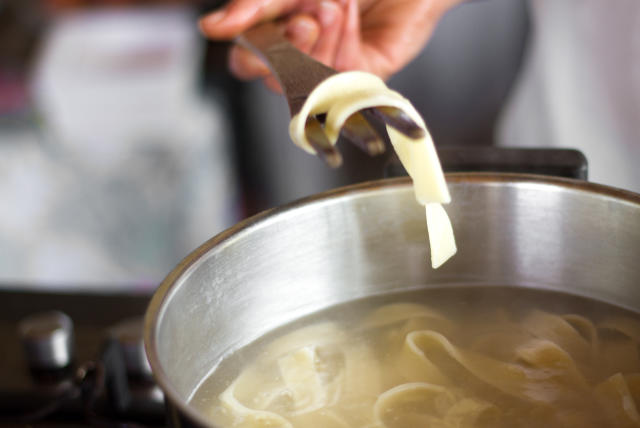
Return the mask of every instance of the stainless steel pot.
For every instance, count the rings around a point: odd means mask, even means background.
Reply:
[[[606,301],[640,311],[640,195],[580,181],[525,175],[489,174],[456,174],[447,176],[453,200],[448,207],[460,251],[440,269],[433,271],[429,263],[424,210],[415,202],[411,184],[405,179],[372,182],[331,191],[255,216],[214,237],[185,258],[165,279],[152,299],[146,318],[145,346],[155,378],[167,396],[173,424],[188,422],[206,426],[206,420],[186,402],[222,356],[284,323],[335,304],[370,295],[423,287],[435,287],[453,284],[480,285],[511,285],[559,290]]]

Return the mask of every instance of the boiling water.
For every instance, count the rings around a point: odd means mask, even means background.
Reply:
[[[196,392],[190,403],[217,425],[223,427],[269,427],[324,428],[369,427],[392,428],[432,427],[575,427],[640,426],[640,358],[638,352],[640,337],[640,319],[636,314],[596,301],[550,292],[517,288],[474,287],[433,289],[394,295],[378,296],[333,307],[283,327],[226,358]]]

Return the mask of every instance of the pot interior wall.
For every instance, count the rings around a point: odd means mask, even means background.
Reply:
[[[438,270],[432,270],[429,263],[424,209],[416,204],[410,184],[406,181],[383,182],[359,186],[264,216],[239,227],[235,233],[206,243],[185,261],[186,270],[163,284],[148,316],[151,326],[147,346],[156,374],[173,399],[184,402],[224,354],[291,320],[334,304],[365,296],[414,288],[461,284],[470,285],[513,285],[561,290],[606,301],[630,308],[640,309],[640,200],[631,195],[619,199],[605,188],[538,179],[452,176],[449,183],[453,201],[447,208],[453,223],[459,250],[457,255]]]

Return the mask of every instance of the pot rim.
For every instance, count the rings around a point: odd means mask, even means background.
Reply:
[[[162,315],[165,301],[170,298],[174,286],[186,271],[210,250],[226,241],[239,233],[280,214],[304,206],[342,197],[351,194],[394,188],[407,187],[412,184],[410,177],[399,177],[364,182],[329,190],[293,201],[287,204],[266,210],[241,221],[206,241],[190,253],[168,274],[155,291],[146,310],[144,321],[144,346],[154,379],[172,405],[194,422],[203,426],[212,426],[211,423],[179,396],[162,367],[157,350],[156,334],[158,321]],[[445,173],[447,183],[528,183],[546,185],[554,185],[565,189],[583,191],[598,195],[617,199],[640,206],[640,194],[626,190],[587,181],[567,178],[532,174],[512,173],[474,172],[476,173]],[[178,417],[171,413],[170,418]]]

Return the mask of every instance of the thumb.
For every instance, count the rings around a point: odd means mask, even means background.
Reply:
[[[223,8],[207,15],[200,19],[199,24],[201,30],[206,36],[216,39],[231,39],[260,22],[274,19],[289,12],[294,9],[299,0],[233,0]]]

